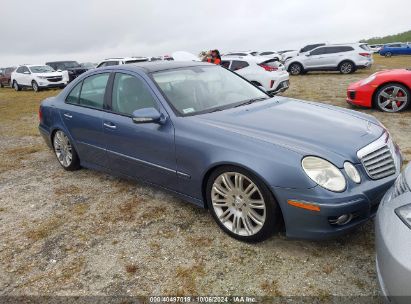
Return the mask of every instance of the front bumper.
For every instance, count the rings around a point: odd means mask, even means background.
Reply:
[[[56,88],[56,87],[60,88],[65,87],[68,83],[68,78],[67,80],[64,76],[63,79],[60,81],[55,81],[57,82],[51,81],[46,80],[48,79],[40,79],[36,80],[40,88]]]
[[[390,201],[389,198],[389,191],[383,199],[375,221],[376,249],[376,266],[378,279],[382,293],[389,302],[394,303],[411,303],[411,261],[408,254],[411,250],[411,229],[407,227],[395,213],[395,209],[411,202],[411,193],[407,192]]]
[[[346,175],[347,185],[347,189],[341,193],[337,193],[329,191],[319,186],[308,189],[293,189],[287,188],[271,187],[282,210],[286,231],[286,235],[291,238],[312,239],[316,240],[332,238],[345,234],[350,231],[365,223],[376,214],[380,202],[385,193],[393,184],[399,173],[399,172],[384,178],[377,180],[371,180],[362,165],[355,165],[363,181],[359,184],[354,184]],[[290,200],[309,203],[319,207],[321,211],[315,211],[294,207],[287,202]],[[334,220],[344,214],[352,214],[352,219],[349,223],[342,225],[331,224],[330,221]],[[402,158],[399,150],[395,150],[396,156],[401,164]]]
[[[361,85],[359,81],[350,85],[349,86],[347,90],[347,97],[346,99],[347,103],[358,106],[370,108],[372,107],[372,102],[373,94],[376,88],[368,84],[366,85]]]

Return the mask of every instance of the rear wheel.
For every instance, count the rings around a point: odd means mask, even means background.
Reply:
[[[374,97],[374,103],[379,110],[386,112],[398,112],[403,110],[407,108],[411,102],[411,94],[409,88],[403,85],[396,83],[392,83],[381,86],[377,91]]]
[[[344,61],[339,65],[339,69],[340,73],[345,74],[349,74],[354,72],[355,71],[355,67],[354,63],[353,63],[349,61]]]
[[[256,176],[241,168],[230,166],[225,166],[217,169],[212,173],[207,183],[206,193],[208,206],[217,224],[228,234],[232,237],[241,241],[248,242],[257,242],[268,238],[272,233],[278,229],[281,223],[281,212],[279,207],[272,194],[264,183]]]
[[[13,82],[13,87],[15,90],[16,91],[20,91],[21,89],[21,88],[15,79]]]
[[[299,63],[292,63],[289,67],[289,71],[291,75],[298,75],[302,74],[304,70],[301,64]]]
[[[80,168],[80,162],[77,153],[66,134],[62,130],[58,130],[54,133],[53,140],[53,148],[56,156],[59,162],[64,169],[68,171],[72,171],[76,170]]]
[[[392,55],[392,53],[390,52],[386,52],[384,56],[387,57],[391,57]]]

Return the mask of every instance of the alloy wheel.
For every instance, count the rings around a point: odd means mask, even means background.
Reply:
[[[224,226],[233,233],[240,236],[252,236],[259,232],[264,225],[266,218],[266,204],[263,196],[257,185],[246,176],[237,172],[225,172],[217,177],[212,185],[211,194],[211,200],[213,208],[217,218],[220,222]]]
[[[39,90],[38,85],[35,81],[32,83],[32,87],[35,92],[38,92],[38,88]]]
[[[73,153],[71,144],[67,136],[62,131],[58,131],[55,133],[54,140],[54,150],[57,157],[57,158],[63,167],[68,167],[71,165],[73,157]]]
[[[398,86],[393,85],[387,87],[379,93],[377,100],[379,106],[383,111],[390,112],[397,112],[402,110],[407,105],[408,97],[408,93],[402,88]]]
[[[301,66],[297,64],[292,64],[290,68],[290,73],[293,75],[297,75],[301,73]]]
[[[346,62],[342,64],[340,70],[343,74],[348,74],[352,72],[353,67],[351,63],[347,62]]]

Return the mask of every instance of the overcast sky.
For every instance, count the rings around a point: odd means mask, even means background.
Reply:
[[[255,0],[251,1],[233,0],[211,0],[207,1],[195,0],[119,0],[115,1],[99,0],[46,0],[26,1],[0,0],[0,6],[2,13],[0,17],[1,40],[0,49],[0,66],[15,65],[23,63],[43,63],[50,60],[72,60],[97,62],[109,56],[156,55],[165,55],[180,50],[190,51],[196,54],[202,50],[217,48],[223,51],[238,50],[268,50],[295,49],[312,42],[354,42],[360,39],[393,34],[411,29],[411,0],[405,0]]]

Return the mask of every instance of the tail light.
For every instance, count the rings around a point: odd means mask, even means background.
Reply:
[[[369,53],[359,53],[360,56],[367,57],[371,57],[371,54]]]
[[[279,69],[276,67],[274,67],[262,64],[259,64],[259,66],[263,68],[267,71],[276,71]]]
[[[39,122],[42,122],[43,117],[42,108],[40,105],[38,113]]]

